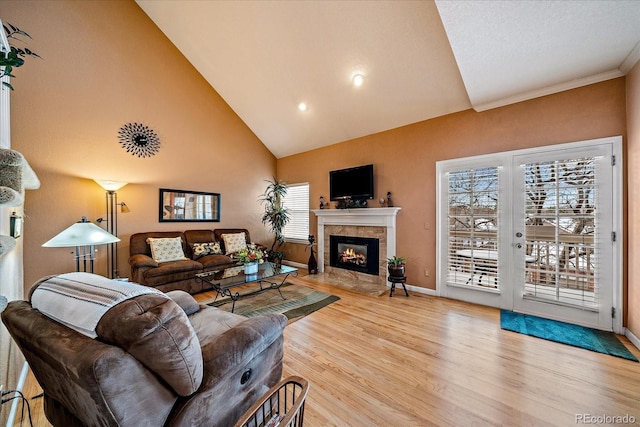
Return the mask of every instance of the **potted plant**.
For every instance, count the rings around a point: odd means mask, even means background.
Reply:
[[[9,44],[9,39],[13,40],[22,41],[19,36],[31,38],[29,34],[9,23],[7,23],[2,25],[4,34],[0,42],[0,78],[4,77],[4,76],[15,77],[12,73],[13,68],[19,67],[23,65],[27,56],[37,57],[41,57],[36,53],[27,48],[20,48]],[[13,86],[8,82],[2,82],[2,85],[12,90],[13,90]]]
[[[399,256],[393,256],[387,259],[387,263],[389,275],[395,277],[405,277],[405,264],[406,258]]]
[[[262,250],[254,244],[252,243],[247,245],[245,249],[243,249],[236,254],[235,255],[239,262],[244,265],[245,274],[256,274],[258,271],[258,265],[263,263],[264,254]]]
[[[288,187],[283,181],[279,181],[274,177],[273,181],[268,181],[267,187],[259,200],[264,204],[264,212],[261,218],[262,223],[269,226],[270,231],[275,234],[274,240],[270,248],[267,253],[268,260],[280,264],[284,256],[284,252],[279,250],[285,240],[283,233],[284,227],[290,220],[289,210],[284,205],[284,197],[287,193]]]

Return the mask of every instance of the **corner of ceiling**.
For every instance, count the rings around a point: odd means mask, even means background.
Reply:
[[[619,68],[620,72],[625,76],[640,60],[640,40],[630,53],[625,59]]]
[[[480,112],[513,104],[573,89],[621,77],[625,75],[621,70],[616,69],[610,71],[601,73],[594,75],[537,89],[507,97],[480,103],[473,103],[473,108],[476,112]]]

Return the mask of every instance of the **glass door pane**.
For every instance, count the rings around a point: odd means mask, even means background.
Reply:
[[[595,275],[598,253],[595,243],[596,227],[596,159],[592,157],[531,163],[523,165],[525,177],[525,237],[526,257],[524,298],[539,298],[589,309],[597,310],[596,279]]]
[[[499,289],[498,260],[499,247],[498,242],[498,189],[499,183],[497,166],[449,172],[448,177],[448,240],[448,285]]]

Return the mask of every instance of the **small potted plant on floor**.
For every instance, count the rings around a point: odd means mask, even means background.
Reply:
[[[405,277],[405,264],[406,258],[399,256],[393,256],[387,259],[387,263],[389,275],[393,277]]]

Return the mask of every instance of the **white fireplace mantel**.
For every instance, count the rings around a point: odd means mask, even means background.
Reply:
[[[386,208],[369,208],[347,209],[331,209],[311,210],[317,217],[318,232],[317,233],[317,246],[318,264],[319,272],[323,272],[325,263],[324,256],[325,249],[324,226],[329,225],[370,226],[386,227],[387,247],[386,259],[396,255],[396,217],[401,208],[397,207],[388,207]]]

